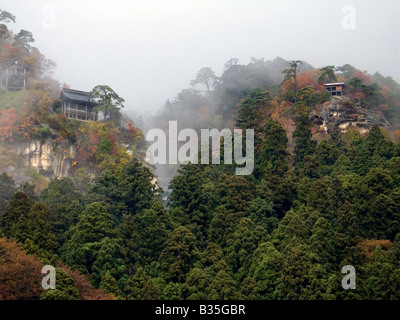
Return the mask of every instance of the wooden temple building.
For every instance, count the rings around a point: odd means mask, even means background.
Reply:
[[[64,88],[63,87],[60,97],[62,101],[62,111],[68,118],[73,119],[84,121],[97,121],[98,115],[95,109],[97,103],[93,101],[90,97],[88,92],[81,91]]]
[[[327,83],[323,85],[332,96],[342,96],[345,94],[344,89],[344,83],[342,82],[339,82],[335,83]]]
[[[1,72],[1,79],[4,86],[6,92],[18,91],[26,88],[29,75],[30,67],[19,58],[14,58],[3,65]]]

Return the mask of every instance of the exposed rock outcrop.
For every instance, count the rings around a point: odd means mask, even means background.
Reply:
[[[394,129],[379,110],[369,110],[365,108],[359,103],[353,103],[348,99],[344,97],[332,97],[331,101],[318,106],[311,112],[310,116],[313,121],[315,128],[315,133],[329,133],[333,127],[338,127],[343,133],[353,128],[363,134],[368,132],[374,124],[376,124],[389,130],[390,131]]]
[[[75,147],[69,144],[64,143],[56,144],[51,140],[46,140],[46,142],[41,144],[40,141],[35,140],[24,143],[18,144],[16,146],[18,155],[22,157],[25,167],[33,167],[38,169],[40,173],[46,176],[50,176],[63,177],[68,176],[68,172],[70,168],[72,160],[75,156]]]
[[[16,178],[21,183],[26,182],[26,175],[23,173],[24,169],[30,168],[34,169],[43,176],[49,179],[53,177],[59,177],[59,178],[68,176],[74,157],[75,159],[76,147],[66,142],[55,143],[51,138],[42,143],[37,140],[32,140],[24,142],[6,143],[2,143],[2,148],[4,149],[11,150],[16,153],[18,157],[18,161],[15,165],[4,168],[0,168],[0,172],[6,172]]]

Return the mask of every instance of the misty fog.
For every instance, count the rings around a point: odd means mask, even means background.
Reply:
[[[400,81],[400,19],[400,3],[394,0],[388,1],[289,1],[185,0],[163,1],[88,0],[82,1],[72,0],[2,0],[1,8],[14,14],[18,21],[9,27],[15,31],[24,29],[32,32],[36,41],[33,45],[39,47],[42,53],[57,63],[54,77],[62,83],[70,84],[71,88],[90,91],[96,84],[108,84],[126,99],[125,111],[137,110],[143,113],[154,113],[162,107],[167,99],[172,99],[183,89],[190,87],[190,82],[202,67],[210,67],[219,77],[223,71],[224,63],[233,57],[238,58],[241,64],[248,64],[252,57],[271,60],[278,56],[288,60],[301,59],[316,67],[331,65],[339,66],[347,63],[373,74],[377,71]],[[355,9],[355,27],[349,29],[343,27],[343,8],[349,5]]]

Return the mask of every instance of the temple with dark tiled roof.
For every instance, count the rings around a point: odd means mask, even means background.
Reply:
[[[60,98],[63,101],[62,106],[62,111],[64,115],[71,119],[79,120],[84,121],[97,121],[98,115],[94,108],[98,105],[90,96],[88,92],[74,90],[67,88],[63,88],[61,93]]]

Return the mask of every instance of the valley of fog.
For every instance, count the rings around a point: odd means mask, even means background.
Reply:
[[[270,60],[278,56],[288,60],[297,59],[306,61],[316,68],[330,65],[339,66],[347,63],[372,74],[378,71],[385,76],[392,76],[396,81],[400,81],[400,19],[400,4],[397,0],[385,1],[363,1],[359,0],[330,2],[322,1],[284,1],[190,0],[159,1],[59,0],[50,1],[44,0],[2,0],[2,9],[13,13],[17,18],[17,22],[9,27],[15,31],[24,29],[32,32],[36,41],[33,45],[38,47],[49,58],[57,63],[55,78],[75,89],[90,91],[96,84],[108,84],[126,100],[125,112],[135,118],[138,111],[148,118],[150,113],[154,114],[163,107],[167,99],[173,100],[182,89],[190,88],[190,83],[202,67],[210,67],[218,77],[222,75],[224,64],[233,57],[238,58],[240,64],[247,65],[252,58]],[[346,14],[341,11],[347,5],[354,7],[355,29],[345,29],[342,24]]]
[[[400,300],[400,38],[399,1],[233,0],[152,0],[146,1],[98,0],[1,0],[0,11],[0,300],[213,300]]]

